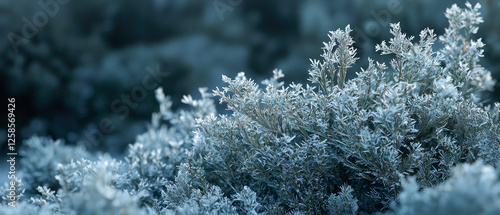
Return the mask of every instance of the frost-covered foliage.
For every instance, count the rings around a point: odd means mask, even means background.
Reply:
[[[487,215],[500,214],[500,171],[479,161],[473,164],[465,164],[454,168],[453,176],[443,183],[431,188],[420,191],[420,187],[413,177],[403,182],[403,189],[399,196],[399,205],[395,206],[394,211],[387,214],[410,215],[426,214],[431,215],[449,215],[453,214],[455,215],[482,214]]]
[[[58,197],[61,201],[62,208],[60,210],[65,214],[117,214],[115,215],[124,214],[136,215],[145,214],[144,210],[140,208],[139,199],[143,194],[137,193],[133,196],[126,191],[119,190],[113,187],[119,177],[116,173],[116,161],[101,160],[97,162],[91,162],[82,160],[76,163],[73,162],[67,166],[61,167],[62,171],[73,175],[60,175],[57,177],[63,188],[59,190]]]
[[[343,186],[345,187],[341,187],[341,192],[337,195],[331,194],[327,201],[327,206],[326,206],[329,212],[329,214],[334,215],[355,215],[358,209],[357,200],[352,196],[353,189],[350,187]]]
[[[152,122],[146,133],[142,134],[137,137],[136,143],[130,145],[128,154],[125,158],[127,170],[124,173],[123,180],[117,185],[122,189],[137,192],[146,192],[148,197],[145,200],[151,204],[153,199],[159,199],[162,191],[169,182],[174,180],[177,174],[177,168],[181,163],[186,162],[188,157],[187,150],[192,147],[194,135],[193,131],[196,125],[195,119],[204,117],[215,112],[215,106],[205,88],[200,90],[202,98],[198,100],[194,100],[191,96],[185,96],[182,102],[191,108],[174,112],[170,109],[172,104],[169,97],[166,97],[160,87],[156,92],[156,97],[160,105],[160,113],[154,113],[152,117]]]
[[[223,77],[228,86],[213,91],[232,112],[231,116],[212,116],[200,121],[199,143],[204,161],[203,165],[212,179],[228,193],[248,186],[268,203],[274,197],[286,211],[297,210],[309,213],[325,213],[325,199],[346,183],[353,188],[361,210],[368,211],[385,207],[389,201],[395,198],[401,186],[401,178],[413,174],[422,186],[433,186],[450,176],[451,167],[460,163],[484,159],[486,163],[495,164],[499,157],[499,138],[498,109],[490,111],[482,107],[476,94],[491,87],[494,83],[478,61],[482,57],[481,40],[471,39],[481,21],[479,17],[479,5],[466,4],[466,9],[460,9],[455,5],[446,12],[450,24],[441,40],[445,47],[439,50],[432,49],[437,37],[432,30],[426,29],[421,32],[417,41],[403,33],[399,24],[391,24],[392,39],[375,46],[382,54],[395,56],[390,62],[392,70],[381,63],[369,60],[369,67],[356,74],[357,78],[344,82],[345,74],[356,59],[349,27],[330,33],[330,42],[324,44],[323,60],[311,60],[310,80],[318,89],[308,85],[292,84],[286,87],[276,80],[284,75],[276,70],[273,78],[264,82],[265,88],[261,90],[255,82],[241,73],[234,79]]]
[[[499,103],[492,107],[483,107],[480,93],[493,85],[489,72],[479,65],[483,43],[472,38],[482,20],[479,16],[479,5],[466,4],[464,10],[453,5],[445,14],[451,24],[440,38],[444,48],[436,50],[432,47],[438,38],[431,29],[422,30],[417,41],[403,33],[399,24],[391,24],[392,39],[375,46],[381,54],[393,56],[389,69],[385,64],[368,59],[369,66],[357,73],[356,78],[347,81],[346,76],[357,59],[350,27],[330,32],[330,42],[324,43],[322,60],[313,60],[309,74],[310,85],[284,84],[282,70],[275,70],[273,77],[262,82],[263,88],[240,72],[235,78],[223,77],[226,86],[213,91],[226,106],[231,115],[217,115],[210,93],[201,88],[201,100],[186,95],[182,101],[189,108],[175,112],[170,109],[172,104],[160,88],[156,92],[156,98],[160,104],[160,113],[154,113],[148,131],[138,137],[130,146],[124,162],[115,160],[106,155],[95,159],[82,149],[76,150],[65,146],[55,149],[56,142],[36,137],[26,143],[38,151],[24,150],[24,182],[29,181],[32,193],[35,186],[39,194],[20,201],[20,206],[29,213],[84,214],[348,214],[383,212],[395,201],[388,213],[407,214],[424,214],[435,209],[447,214],[462,209],[472,213],[482,210],[486,215],[498,211],[498,171],[495,166],[500,160]],[[19,214],[18,209],[8,208],[3,201],[0,213]],[[46,167],[36,162],[42,159],[42,152],[52,155]],[[53,156],[71,154],[70,160]],[[472,199],[470,207],[462,202]]]
[[[92,156],[81,146],[69,146],[65,145],[63,140],[58,140],[54,141],[48,138],[34,136],[30,139],[24,142],[23,147],[19,153],[23,157],[20,162],[22,179],[29,191],[32,191],[39,186],[45,186],[55,190],[59,188],[56,178],[58,165],[70,163],[73,160],[77,160],[82,158],[91,159]]]
[[[56,178],[61,186],[57,193],[46,187],[38,187],[39,197],[32,197],[30,201],[43,208],[46,207],[51,208],[55,214],[128,214],[134,215],[137,214],[145,214],[145,209],[140,209],[139,198],[143,197],[144,193],[135,193],[132,195],[125,190],[118,190],[115,186],[117,182],[121,179],[120,171],[121,163],[107,157],[102,157],[97,161],[93,162],[85,159],[77,160],[65,165],[58,165],[58,174]]]
[[[161,83],[167,94],[173,94],[175,109],[183,94],[196,92],[197,86],[207,86],[211,89],[220,84],[220,74],[235,76],[238,71],[246,70],[247,75],[257,78],[266,76],[272,68],[278,67],[286,71],[288,80],[306,81],[308,65],[303,63],[306,58],[317,54],[317,44],[326,39],[325,33],[340,26],[351,24],[361,60],[372,54],[373,44],[387,37],[386,28],[390,22],[401,21],[407,32],[415,33],[428,25],[438,30],[447,24],[441,13],[453,2],[464,2],[453,0],[388,1],[384,0],[318,0],[312,1],[290,0],[276,0],[228,1],[222,0],[197,1],[145,0],[140,1],[120,0],[105,0],[67,1],[0,0],[1,35],[5,37],[0,42],[0,80],[4,94],[15,96],[20,104],[28,104],[17,109],[26,117],[17,119],[24,125],[18,136],[28,139],[33,133],[64,138],[70,143],[86,136],[79,131],[84,129],[91,130],[99,125],[100,120],[113,114],[109,107],[113,100],[120,99],[120,95],[139,85],[147,72],[144,68],[149,65],[161,64],[161,69],[171,75]],[[148,98],[123,121],[116,121],[116,131],[105,135],[99,148],[123,152],[142,126],[144,120],[155,108],[152,92],[148,92]],[[500,47],[500,21],[498,0],[487,0],[482,10],[485,17],[484,28],[479,33],[487,44],[486,68],[499,67]],[[225,11],[222,23],[213,2],[220,2],[230,6],[231,11]],[[17,54],[8,36],[11,32],[24,38],[33,31],[37,32],[24,43],[24,39],[16,39]],[[357,62],[357,67],[366,66],[368,61],[362,60]],[[34,23],[45,22],[44,13],[49,18],[42,27]],[[348,73],[348,77],[352,78],[354,73]],[[241,3],[232,8],[235,2]]]
[[[201,168],[189,166],[188,164],[182,164],[179,168],[179,172],[175,179],[175,181],[168,184],[164,192],[162,192],[163,202],[161,203],[164,207],[167,214],[171,213],[175,214],[236,214],[236,209],[231,205],[231,201],[226,197],[224,197],[220,188],[209,184],[204,177],[204,172]]]
[[[32,204],[25,201],[14,207],[13,207],[2,205],[0,208],[0,215],[51,215],[55,214],[50,206],[44,207],[46,206],[39,207],[33,204]]]

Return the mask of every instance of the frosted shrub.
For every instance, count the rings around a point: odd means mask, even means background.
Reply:
[[[358,210],[357,201],[352,195],[353,189],[350,187],[343,186],[339,195],[335,195],[333,194],[328,198],[327,203],[327,208],[331,215],[352,215],[356,214],[357,210]]]
[[[339,190],[344,183],[352,187],[354,196],[359,199],[357,203],[362,211],[371,211],[385,207],[390,200],[394,199],[401,188],[401,177],[413,175],[422,187],[434,186],[450,176],[452,166],[465,162],[473,162],[480,157],[490,164],[498,162],[499,144],[498,109],[489,111],[481,106],[478,99],[480,91],[491,87],[493,83],[488,72],[479,65],[483,45],[480,40],[471,39],[482,20],[479,16],[479,5],[466,4],[467,8],[461,9],[455,5],[445,13],[451,24],[440,39],[444,46],[441,50],[433,50],[433,44],[438,40],[432,29],[423,29],[417,41],[403,33],[399,24],[390,24],[393,38],[376,46],[376,50],[395,57],[390,62],[391,70],[385,64],[369,60],[369,67],[357,73],[358,77],[345,82],[345,74],[357,58],[350,34],[350,27],[330,33],[330,42],[324,44],[322,60],[311,60],[310,80],[315,86],[293,84],[286,86],[277,80],[283,76],[281,71],[276,70],[273,79],[264,81],[265,89],[261,89],[255,82],[241,73],[234,79],[222,76],[228,86],[213,91],[233,114],[229,116],[212,116],[200,121],[199,142],[204,159],[203,165],[211,178],[229,194],[246,186],[250,187],[266,204],[274,198],[285,211],[299,210],[306,213],[324,213],[327,209],[324,201]],[[333,208],[331,198],[328,207]]]
[[[231,115],[217,115],[210,93],[201,88],[201,100],[186,96],[181,100],[189,108],[175,112],[170,109],[172,103],[160,88],[155,92],[161,111],[154,114],[147,131],[137,137],[136,142],[130,145],[123,163],[104,155],[96,159],[83,149],[65,146],[58,141],[35,137],[27,142],[22,161],[24,182],[29,183],[30,194],[18,205],[29,214],[304,214],[328,214],[349,215],[361,213],[383,212],[401,214],[429,214],[437,210],[440,214],[460,212],[467,214],[498,214],[498,165],[500,153],[499,105],[483,107],[480,93],[494,84],[489,73],[478,64],[482,54],[482,41],[472,39],[481,20],[478,7],[467,3],[465,10],[454,5],[445,13],[450,25],[443,36],[437,37],[431,29],[424,29],[417,40],[404,34],[399,24],[391,24],[392,38],[377,45],[375,49],[382,54],[394,56],[388,65],[368,59],[369,67],[360,70],[354,79],[346,80],[346,76],[357,59],[349,26],[329,33],[330,42],[324,43],[322,60],[312,60],[309,75],[310,84],[284,84],[282,70],[275,70],[273,77],[258,84],[240,72],[234,79],[223,75],[225,86],[213,92],[226,106]],[[0,214],[20,214],[20,208],[7,208],[3,200]],[[438,38],[444,46],[437,51],[432,47]]]
[[[186,164],[182,164],[174,183],[169,183],[162,195],[163,197],[163,205],[167,214],[224,214],[236,214],[236,209],[231,204],[231,200],[224,196],[220,188],[209,184],[204,177],[204,171],[200,168],[190,166]]]
[[[22,178],[24,183],[30,192],[34,192],[38,186],[45,186],[57,190],[59,186],[55,177],[57,174],[57,166],[60,164],[66,164],[71,162],[71,160],[78,160],[82,158],[91,159],[92,156],[81,146],[74,147],[65,145],[63,140],[58,140],[54,141],[48,138],[34,136],[30,139],[24,142],[24,146],[19,153],[23,157],[20,162]]]
[[[105,163],[98,163],[93,165],[92,169],[93,173],[81,176],[80,178],[81,184],[79,189],[74,189],[70,191],[63,191],[61,199],[63,207],[62,211],[66,214],[89,214],[108,214],[125,215],[123,214],[138,215],[145,213],[140,207],[138,199],[142,197],[142,193],[132,196],[127,192],[120,190],[118,190],[112,186],[115,176]]]
[[[420,187],[413,177],[403,182],[403,190],[400,194],[399,199],[399,205],[394,207],[394,211],[387,214],[409,215],[414,214],[427,214],[431,215],[436,214],[440,214],[445,215],[458,214],[482,214],[487,215],[500,214],[500,171],[479,161],[473,164],[466,164],[456,167],[452,177],[438,186],[420,191]]]
[[[25,201],[25,202],[20,203],[19,205],[15,207],[5,206],[0,207],[0,215],[51,215],[56,214],[58,213],[53,213],[50,207],[36,207],[38,206],[32,204]]]
[[[191,110],[181,110],[178,112],[174,112],[170,109],[172,104],[169,97],[165,97],[161,88],[156,91],[156,97],[160,105],[160,113],[154,113],[152,117],[152,122],[146,133],[142,134],[137,137],[136,143],[130,145],[128,154],[125,158],[127,164],[123,179],[117,186],[121,188],[137,192],[146,191],[148,198],[143,199],[150,204],[153,204],[153,199],[159,199],[162,191],[169,181],[173,181],[177,174],[177,167],[183,162],[187,162],[187,150],[191,148],[194,136],[193,131],[196,125],[195,119],[204,117],[215,112],[215,107],[213,101],[207,93],[205,89],[199,89],[202,97],[200,100],[195,100],[190,96],[185,96],[182,102],[191,107]]]

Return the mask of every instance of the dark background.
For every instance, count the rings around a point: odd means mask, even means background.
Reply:
[[[174,102],[174,108],[182,107],[180,101],[183,95],[190,94],[199,98],[198,87],[207,87],[211,90],[222,85],[221,74],[233,77],[242,70],[249,77],[258,81],[271,76],[274,68],[283,69],[286,83],[297,82],[306,83],[309,58],[320,58],[322,42],[328,40],[327,32],[351,25],[360,60],[349,72],[351,76],[367,65],[367,56],[384,61],[374,50],[374,45],[390,38],[389,23],[401,22],[402,28],[408,35],[418,35],[419,31],[427,27],[434,29],[439,36],[448,24],[444,15],[445,9],[455,3],[464,8],[465,1],[403,0],[356,0],[346,1],[318,0],[306,1],[292,0],[192,1],[154,0],[71,0],[65,4],[48,0],[57,5],[52,7],[54,14],[48,14],[38,1],[20,0],[0,0],[0,35],[4,36],[0,41],[0,89],[2,97],[2,106],[6,109],[6,98],[16,97],[16,134],[18,143],[34,134],[64,139],[72,145],[86,138],[82,132],[95,130],[103,119],[110,119],[115,127],[114,131],[106,135],[92,150],[101,150],[121,154],[138,133],[144,132],[153,112],[158,111],[153,90],[146,90],[145,99],[137,104],[124,119],[110,107],[114,101],[132,92],[135,87],[142,85],[142,79],[149,74],[146,68],[160,66],[161,71],[170,74],[160,84]],[[481,0],[484,21],[476,38],[482,37],[485,44],[485,57],[482,61],[483,66],[491,71],[494,79],[500,80],[500,0]],[[43,21],[42,13],[46,14],[47,20],[28,41],[17,46],[17,53],[8,38],[9,34],[23,35],[23,29],[26,24],[23,17],[30,22],[37,18],[39,23]],[[6,120],[0,126],[0,140],[4,152],[6,147]],[[489,93],[490,102],[500,100],[498,83],[494,92]],[[220,105],[219,110],[224,112],[224,107]]]

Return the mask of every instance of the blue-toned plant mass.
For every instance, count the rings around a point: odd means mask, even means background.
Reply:
[[[404,34],[399,23],[389,25],[392,38],[375,46],[376,52],[393,58],[388,62],[378,62],[369,58],[369,66],[356,72],[352,65],[358,60],[350,26],[329,33],[319,60],[311,59],[308,84],[286,84],[280,80],[285,76],[280,69],[273,70],[273,76],[259,84],[241,72],[235,77],[221,76],[225,85],[217,88],[211,93],[207,88],[200,88],[199,100],[188,95],[181,100],[188,108],[172,111],[172,100],[159,87],[155,92],[161,111],[153,114],[147,131],[136,137],[135,143],[130,144],[123,162],[106,154],[94,154],[79,146],[66,145],[64,141],[35,136],[24,142],[16,192],[21,194],[15,207],[8,206],[9,185],[0,189],[3,197],[0,209],[0,215],[97,214],[149,214],[330,214],[339,215],[374,214],[500,214],[500,171],[498,167],[500,156],[500,104],[484,106],[480,94],[494,86],[490,73],[479,64],[483,51],[483,40],[473,38],[483,20],[479,12],[480,6],[467,3],[463,9],[454,4],[444,13],[449,23],[443,35],[437,36],[432,29],[425,29],[416,37]],[[228,114],[217,114],[215,98],[229,110]],[[347,79],[347,73],[357,73],[354,79]]]

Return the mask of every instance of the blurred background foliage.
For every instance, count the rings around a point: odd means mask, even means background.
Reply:
[[[38,28],[36,34],[25,43],[19,44],[17,53],[8,37],[10,32],[22,36],[25,19],[31,21],[45,11],[38,0],[0,0],[0,35],[6,35],[0,42],[0,66],[1,94],[16,99],[17,140],[25,139],[34,134],[63,138],[70,143],[75,143],[86,138],[83,131],[97,129],[101,120],[105,118],[111,119],[115,128],[113,132],[104,135],[98,146],[92,148],[120,154],[128,144],[133,142],[136,135],[145,131],[152,112],[158,111],[153,90],[146,91],[146,97],[123,120],[111,107],[112,101],[120,100],[122,95],[129,95],[134,87],[142,85],[142,80],[148,73],[147,67],[160,66],[160,70],[169,74],[160,84],[172,98],[174,109],[183,106],[180,102],[183,95],[190,94],[199,98],[198,87],[208,87],[209,91],[221,85],[221,74],[233,77],[241,70],[257,81],[270,77],[274,68],[283,69],[286,83],[306,83],[309,58],[319,58],[323,41],[328,41],[327,33],[350,24],[360,59],[351,71],[348,78],[368,64],[367,56],[376,56],[374,45],[389,38],[389,23],[400,22],[403,29],[408,35],[416,35],[427,26],[440,35],[448,24],[444,14],[445,9],[455,3],[462,6],[465,1],[401,0],[354,0],[350,1],[314,0],[309,1],[289,0],[266,1],[262,0],[216,0],[194,1],[164,0],[66,0],[67,4],[58,4],[58,9],[54,16],[48,16],[46,24]],[[484,21],[476,37],[482,37],[485,44],[485,58],[481,61],[485,68],[491,71],[494,79],[500,79],[500,0],[479,0],[470,3],[481,2]],[[500,101],[499,84],[494,91],[484,97],[494,101]],[[5,144],[6,136],[5,124],[0,125],[0,141]],[[384,57],[374,58],[383,61]]]

